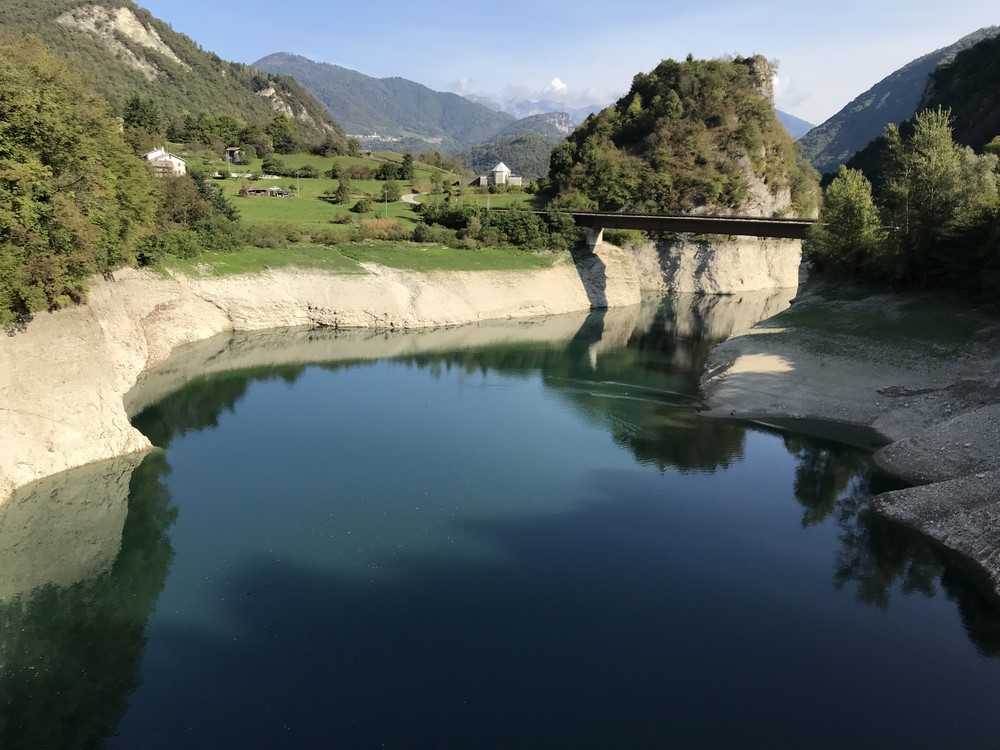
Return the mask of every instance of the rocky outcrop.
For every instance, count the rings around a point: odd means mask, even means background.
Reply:
[[[126,38],[143,47],[157,52],[185,69],[190,69],[163,40],[154,29],[143,24],[129,8],[123,7],[113,10],[97,5],[77,7],[62,14],[55,20],[61,25],[74,27],[99,37],[115,56],[140,72],[150,81],[155,79],[162,73],[155,64],[145,57],[139,57],[120,40],[119,36]]]
[[[723,241],[707,241],[679,240],[670,242],[642,243],[633,248],[637,266],[636,275],[643,280],[644,289],[651,291],[702,294],[732,294],[769,289],[798,287],[801,258],[801,242],[797,240],[786,240],[751,238],[736,238]]]

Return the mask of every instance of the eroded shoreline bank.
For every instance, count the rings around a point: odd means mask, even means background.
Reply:
[[[709,409],[705,415],[760,420],[811,420],[870,428],[884,436],[889,443],[874,454],[878,465],[915,486],[874,497],[873,511],[917,530],[977,564],[1000,597],[1000,321],[967,316],[968,335],[951,339],[925,331],[919,338],[853,334],[847,321],[852,315],[880,321],[891,330],[913,310],[914,300],[886,294],[834,302],[809,294],[801,296],[789,311],[721,344],[712,352],[701,383]],[[808,326],[782,325],[797,317],[817,320],[817,313],[830,318],[812,331]]]
[[[6,428],[0,439],[0,505],[19,488],[71,468],[148,451],[151,443],[131,425],[130,417],[143,403],[191,376],[161,368],[176,349],[227,332],[315,326],[385,330],[423,329],[500,320],[516,321],[595,308],[635,305],[646,291],[665,291],[652,258],[608,246],[587,265],[566,265],[530,272],[486,272],[415,274],[373,266],[367,276],[339,277],[319,272],[273,271],[254,277],[165,278],[148,272],[123,271],[115,281],[96,281],[88,306],[35,319],[30,336],[13,336],[0,343],[6,361],[17,364],[0,370],[0,405]],[[1000,593],[1000,325],[983,320],[976,334],[961,344],[915,348],[903,342],[872,342],[863,337],[782,327],[786,313],[714,349],[702,380],[709,415],[760,420],[804,419],[872,428],[891,442],[875,456],[881,466],[918,486],[875,498],[876,511],[913,527],[978,563]],[[876,309],[882,314],[897,315],[904,302],[895,297],[840,302],[843,312]],[[153,376],[160,381],[154,389],[134,387]],[[810,304],[808,294],[792,310]]]

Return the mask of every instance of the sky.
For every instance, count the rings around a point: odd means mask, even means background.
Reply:
[[[698,58],[759,54],[778,62],[776,107],[818,125],[863,91],[915,58],[952,43],[983,26],[1000,25],[1000,5],[994,0],[911,0],[906,3],[856,0],[816,3],[805,0],[615,0],[540,1],[506,0],[488,3],[439,0],[382,0],[376,3],[309,0],[137,0],[148,11],[225,59],[249,64],[273,52],[288,52],[353,69],[374,77],[402,76],[439,91],[490,95],[495,98],[551,99],[569,106],[610,103],[629,89],[633,75],[650,70],[664,58],[684,59],[689,52]]]

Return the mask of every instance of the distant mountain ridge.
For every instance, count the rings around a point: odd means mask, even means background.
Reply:
[[[928,83],[935,70],[955,59],[957,54],[981,41],[1000,35],[1000,27],[985,27],[964,37],[953,44],[920,57],[896,71],[853,100],[835,115],[809,132],[799,140],[804,155],[820,173],[832,172],[883,133],[887,124],[904,122],[914,115],[927,94]]]
[[[785,127],[791,137],[795,140],[799,139],[811,130],[816,127],[814,124],[790,114],[776,109],[776,116],[781,124]]]
[[[520,99],[505,100],[481,94],[465,94],[465,98],[488,107],[497,111],[505,112],[521,119],[543,114],[557,112],[566,113],[575,125],[581,123],[588,115],[597,113],[611,103],[592,103],[578,107],[570,107],[565,103],[552,100],[542,100]]]
[[[299,55],[282,52],[269,55],[252,64],[265,72],[292,76],[325,105],[332,116],[352,135],[370,136],[375,134],[404,139],[423,139],[427,144],[438,145],[444,150],[456,150],[485,142],[516,121],[512,115],[496,111],[453,93],[437,92],[423,85],[400,77],[376,78],[340,66],[316,62]]]
[[[73,59],[75,67],[91,80],[97,92],[110,101],[118,113],[131,95],[153,98],[169,121],[190,114],[230,115],[242,121],[264,126],[280,113],[294,118],[303,137],[316,142],[328,138],[346,141],[344,133],[322,105],[290,77],[264,74],[243,64],[226,62],[211,52],[203,51],[196,43],[129,0],[22,0],[0,3],[0,32],[9,35],[32,34],[42,39],[50,48]]]

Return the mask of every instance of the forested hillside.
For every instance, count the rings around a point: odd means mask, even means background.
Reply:
[[[381,135],[440,140],[437,147],[444,151],[452,151],[485,142],[516,120],[510,115],[495,111],[456,94],[437,92],[415,82],[399,77],[378,79],[343,67],[313,61],[301,56],[285,53],[275,53],[253,63],[259,69],[293,77],[324,104],[333,117],[351,134],[368,135],[377,132]]]
[[[938,67],[931,76],[921,109],[947,109],[951,116],[950,124],[955,142],[981,153],[990,142],[998,138],[996,148],[1000,154],[1000,35],[985,39],[958,54],[950,63]],[[847,162],[847,166],[859,170],[880,190],[885,177],[885,166],[889,145],[884,132],[856,154]],[[899,131],[905,138],[913,133],[915,117],[910,117],[899,124]]]
[[[613,106],[588,119],[552,153],[549,189],[556,193],[555,204],[580,209],[651,211],[757,211],[762,213],[809,212],[815,207],[816,187],[814,171],[798,159],[790,137],[775,117],[771,87],[772,69],[763,57],[700,61],[689,58],[684,63],[666,59],[650,73],[637,75],[629,92]]]
[[[194,41],[178,33],[129,0],[22,0],[0,3],[0,33],[11,39],[27,33],[37,36],[57,52],[69,56],[79,72],[92,81],[98,93],[110,101],[116,114],[121,114],[130,98],[136,95],[155,102],[167,125],[174,124],[179,129],[185,116],[225,116],[262,128],[280,114],[292,119],[302,140],[313,144],[328,140],[332,149],[347,147],[346,137],[319,102],[290,77],[266,74],[245,65],[223,61],[216,55],[201,49]]]
[[[503,162],[517,174],[529,180],[534,180],[547,175],[553,143],[536,133],[528,132],[517,134],[500,136],[485,143],[460,152],[457,156],[464,166],[479,175],[484,175],[495,167],[499,162]]]
[[[883,134],[887,124],[905,122],[927,103],[925,98],[931,76],[939,67],[948,65],[962,51],[985,39],[996,37],[1000,32],[1000,26],[981,29],[949,46],[922,56],[896,71],[853,100],[838,113],[803,136],[799,142],[805,155],[817,170],[823,173],[835,172],[838,166],[845,163],[856,153]]]
[[[939,66],[933,74],[923,106],[929,108],[945,107],[951,110],[953,117],[954,138],[959,143],[980,151],[993,139],[1000,137],[1000,36],[992,36],[959,53],[951,63]]]
[[[152,177],[122,137],[106,103],[65,62],[54,57],[39,41],[30,39],[13,45],[0,45],[0,330],[29,317],[33,312],[73,304],[84,299],[86,276],[98,272],[110,272],[135,259],[140,240],[152,229],[157,205],[156,188]]]

